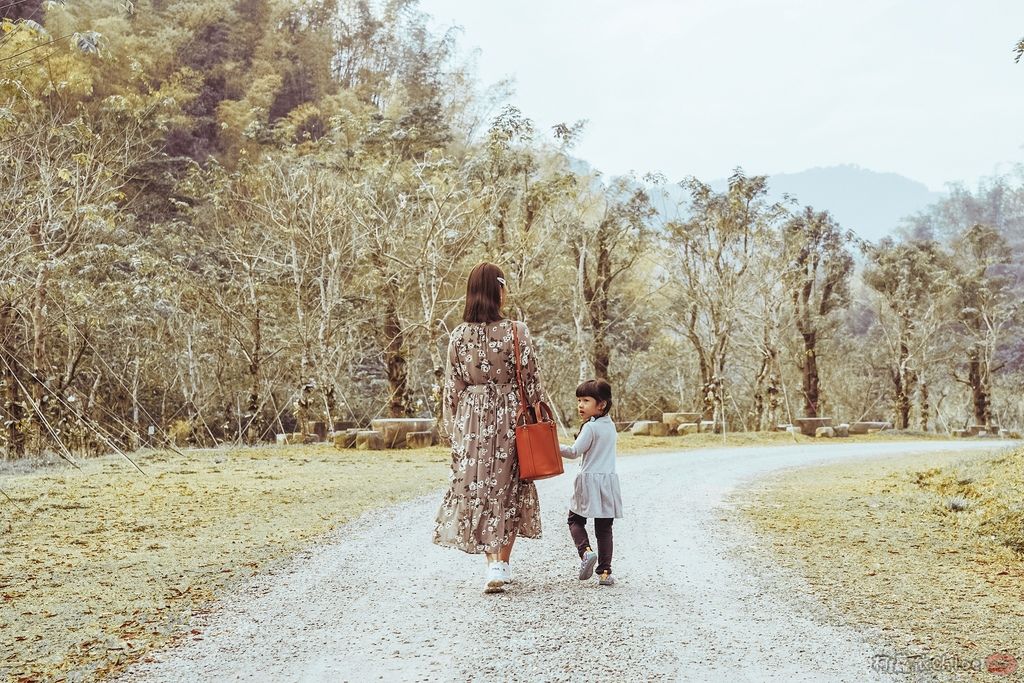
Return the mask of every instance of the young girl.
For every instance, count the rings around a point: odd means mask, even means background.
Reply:
[[[593,576],[596,565],[600,585],[609,586],[614,584],[611,566],[613,545],[612,534],[613,519],[622,517],[622,504],[618,477],[615,471],[615,458],[617,435],[615,427],[608,414],[612,404],[612,392],[610,384],[604,378],[582,382],[576,390],[579,414],[584,423],[572,447],[561,445],[561,455],[566,458],[583,457],[574,484],[574,494],[570,502],[568,521],[571,536],[581,558],[578,579],[585,580]],[[593,551],[586,529],[587,518],[594,518],[598,552]]]

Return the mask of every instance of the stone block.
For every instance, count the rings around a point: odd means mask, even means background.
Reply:
[[[829,427],[833,426],[833,419],[829,417],[802,417],[794,419],[794,423],[800,428],[801,433],[807,436],[815,436],[817,428],[824,427]]]
[[[432,418],[381,418],[370,421],[372,429],[381,433],[386,448],[405,448],[407,435],[411,432],[429,431],[435,428],[437,422]]]
[[[711,433],[715,432],[716,424],[714,421],[703,420],[698,423],[698,431],[701,433]]]
[[[692,422],[694,423],[683,423],[677,426],[676,433],[683,436],[698,433],[699,427],[698,423]]]
[[[615,427],[617,432],[622,432],[630,430],[635,422],[618,421],[620,422],[614,422]]]
[[[788,425],[785,430],[787,433],[795,435],[801,433],[800,428],[794,425]]]
[[[835,436],[841,438],[849,437],[850,433],[849,428],[849,424],[845,423],[842,423],[834,428],[835,432]]]
[[[383,436],[380,432],[373,430],[361,430],[356,433],[356,450],[383,450],[385,445]]]
[[[650,435],[652,426],[656,424],[661,424],[660,422],[645,420],[639,420],[634,422],[631,428],[631,433],[634,435]]]
[[[661,421],[668,425],[671,431],[677,429],[680,424],[689,423],[695,423],[699,421],[701,417],[700,413],[677,412],[664,412]]]
[[[288,443],[288,439],[290,435],[285,433],[276,434],[276,445],[285,445]]]
[[[423,431],[419,432],[409,432],[406,436],[406,447],[411,449],[424,448],[431,446],[434,442],[435,432],[431,431]]]
[[[350,449],[355,448],[358,429],[349,429],[347,430],[333,433],[332,442],[335,447],[341,449]]]
[[[849,430],[851,434],[864,434],[875,433],[893,428],[891,423],[883,421],[859,421],[850,424]]]
[[[650,426],[650,430],[649,432],[651,436],[656,436],[661,437],[669,435],[670,431],[669,425],[663,422],[653,422]]]
[[[962,438],[967,436],[967,430],[963,429],[956,429],[952,431],[952,436],[955,438]]]
[[[815,433],[815,438],[834,438],[836,435],[835,428],[828,426],[824,426],[816,428]]]

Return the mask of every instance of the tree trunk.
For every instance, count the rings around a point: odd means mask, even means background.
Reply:
[[[46,417],[44,413],[45,404],[46,358],[46,329],[48,317],[47,297],[49,281],[49,266],[44,264],[38,269],[30,314],[33,330],[31,394],[33,409],[32,439],[34,447],[41,452],[44,439]]]
[[[575,246],[573,248],[577,266],[576,285],[573,300],[573,313],[578,370],[578,382],[584,382],[590,376],[590,363],[587,351],[586,331],[584,324],[586,303],[586,251],[581,247]]]
[[[609,301],[610,297],[609,290],[611,283],[611,256],[603,240],[600,244],[596,272],[596,277],[589,298],[588,304],[594,340],[593,353],[593,361],[595,377],[607,379],[610,362],[610,351],[607,336]]]
[[[817,417],[820,403],[820,392],[819,379],[816,361],[816,332],[802,333],[804,344],[804,357],[802,367],[803,381],[804,409],[805,417]]]
[[[260,389],[262,369],[262,326],[260,309],[256,307],[253,315],[250,319],[250,329],[252,337],[252,348],[249,358],[250,389],[245,413],[246,425],[244,434],[239,435],[250,445],[257,442],[262,434],[263,426],[261,418]]]
[[[15,373],[16,363],[11,352],[16,345],[16,332],[14,328],[14,307],[9,303],[5,303],[0,306],[0,382],[5,388],[3,400],[4,415],[6,426],[6,452],[8,458],[19,458],[25,455],[25,435],[23,431],[23,422],[24,414],[18,379]]]
[[[608,346],[607,327],[607,302],[603,301],[593,309],[594,311],[594,378],[608,379],[608,367],[611,363],[611,350]]]
[[[409,417],[410,413],[410,403],[408,393],[408,375],[407,362],[404,352],[404,337],[399,318],[396,304],[398,292],[389,292],[383,328],[384,335],[387,342],[385,353],[386,372],[390,390],[389,416],[393,418]]]
[[[774,344],[778,308],[767,310],[763,331],[760,366],[755,381],[753,418],[755,431],[761,431],[766,430],[773,431],[777,426],[778,396],[779,391],[777,378],[774,371],[778,363],[778,351]]]
[[[769,365],[769,355],[762,349],[762,355],[761,362],[754,384],[752,416],[755,431],[762,431],[763,429],[765,410],[765,385],[767,380]]]
[[[990,410],[989,393],[983,366],[982,355],[977,345],[972,345],[968,351],[968,380],[972,390],[972,400],[975,424],[987,426],[990,421]]]
[[[929,431],[930,409],[929,392],[928,383],[922,380],[919,387],[920,429],[925,432]]]
[[[894,388],[893,405],[897,429],[908,429],[910,425],[910,414],[911,402],[910,397],[912,392],[913,380],[912,373],[906,368],[909,355],[909,351],[906,341],[901,339],[899,346],[897,362],[891,372]]]

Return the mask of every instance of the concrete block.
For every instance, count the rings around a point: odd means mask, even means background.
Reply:
[[[649,432],[651,436],[668,436],[670,432],[669,425],[663,422],[653,422],[650,426],[650,430]]]
[[[652,425],[661,424],[659,422],[647,420],[640,420],[634,422],[630,432],[634,435],[650,435]]]
[[[679,424],[690,423],[695,423],[699,421],[701,417],[700,413],[677,412],[664,412],[661,421],[668,425],[671,431],[678,428]]]
[[[881,421],[858,421],[850,424],[849,430],[851,434],[863,434],[876,433],[884,430],[893,428],[892,423]]]
[[[348,430],[333,433],[332,442],[335,447],[341,449],[351,449],[356,447],[356,443],[357,433],[361,430],[355,429],[346,429]]]
[[[434,442],[435,433],[432,431],[422,431],[418,432],[409,432],[406,436],[406,447],[411,449],[424,448],[431,446]]]
[[[386,448],[405,448],[407,434],[416,431],[428,431],[436,427],[436,421],[432,418],[381,418],[370,421],[372,429],[381,433]]]
[[[694,434],[698,433],[699,428],[699,424],[695,423],[684,423],[677,426],[676,431],[677,435],[687,435]]]
[[[802,434],[809,436],[815,436],[817,428],[824,427],[829,427],[833,426],[833,419],[829,417],[802,417],[794,419],[794,423],[800,428]]]
[[[384,450],[384,437],[380,432],[372,430],[366,430],[364,431],[358,431],[356,435],[356,450]]]

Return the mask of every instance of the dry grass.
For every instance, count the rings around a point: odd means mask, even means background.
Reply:
[[[627,432],[619,433],[618,452],[625,455],[635,453],[665,451],[681,451],[710,448],[725,448],[767,446],[784,446],[796,444],[859,443],[873,443],[909,440],[945,440],[944,436],[915,432],[901,432],[892,431],[868,435],[855,435],[850,437],[838,438],[832,441],[782,432],[730,432],[724,437],[720,434],[703,433],[684,436],[655,437],[651,436],[635,436]]]
[[[992,653],[1004,651],[1023,657],[1024,607],[1021,603],[1021,584],[1024,574],[1024,449],[1002,454],[938,454],[839,464],[788,472],[736,496],[739,507],[772,546],[771,554],[806,577],[818,596],[851,623],[880,629],[895,651],[905,655],[944,656],[983,661]]]
[[[182,455],[161,452],[139,458],[146,477],[121,460],[108,456],[85,463],[82,473],[69,468],[5,477],[0,485],[19,507],[0,497],[0,680],[92,679],[118,668],[173,636],[188,615],[208,602],[228,584],[298,550],[311,539],[369,510],[437,489],[446,481],[448,456],[443,450],[379,452],[339,451],[323,446],[234,450],[190,451]]]

